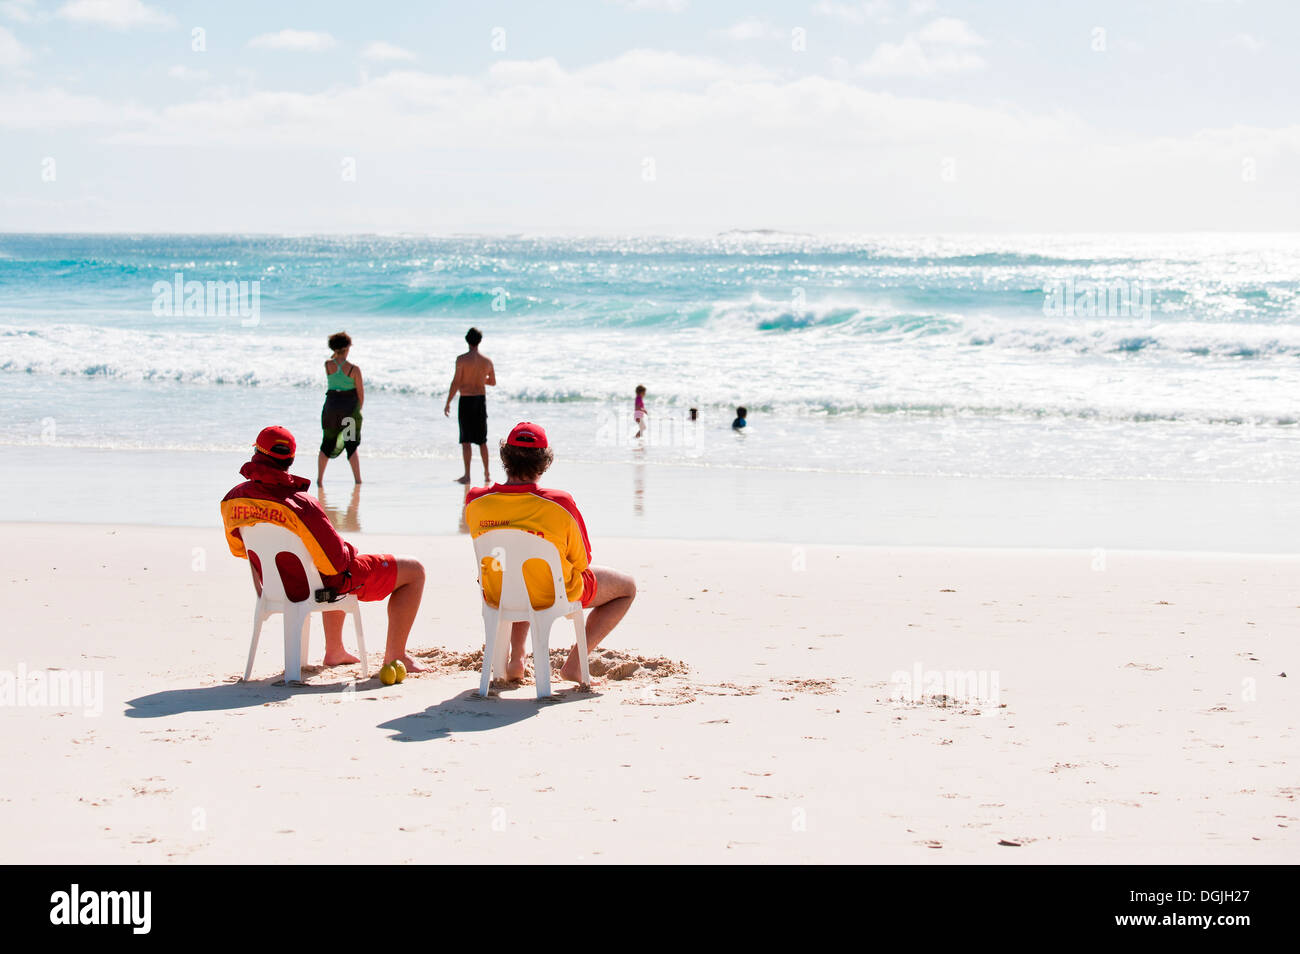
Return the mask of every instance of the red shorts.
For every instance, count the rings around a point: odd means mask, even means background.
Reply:
[[[347,569],[351,576],[351,588],[347,595],[355,595],[359,601],[380,601],[390,597],[396,585],[397,573],[397,561],[392,554],[358,554]]]
[[[582,571],[583,581],[583,591],[581,597],[581,605],[585,608],[589,607],[596,594],[597,584],[593,571],[589,568]]]

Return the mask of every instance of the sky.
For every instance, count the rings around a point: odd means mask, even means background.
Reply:
[[[1300,228],[1300,82],[1290,39],[1300,33],[1300,2],[1254,0],[880,0],[788,2],[677,0],[574,0],[558,6],[533,2],[151,2],[147,0],[0,0],[0,231],[311,232],[710,234],[733,228],[816,233],[1294,231]]]

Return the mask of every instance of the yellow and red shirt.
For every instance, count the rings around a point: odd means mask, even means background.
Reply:
[[[466,495],[465,519],[473,538],[493,530],[506,528],[522,530],[542,536],[557,547],[565,577],[566,599],[578,602],[595,589],[594,575],[590,569],[591,549],[584,520],[571,496],[567,492],[540,488],[535,484],[499,484],[472,489]],[[546,567],[535,561],[524,565],[524,577],[534,609],[550,606],[554,598],[553,587]],[[501,572],[492,568],[492,560],[486,557],[481,568],[484,597],[490,605],[498,605],[501,588]]]

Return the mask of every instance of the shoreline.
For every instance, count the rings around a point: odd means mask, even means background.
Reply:
[[[582,511],[594,540],[609,537],[864,546],[1292,554],[1300,536],[1300,487],[1292,484],[1244,484],[1107,479],[899,477],[745,469],[693,468],[654,462],[588,464],[559,459],[541,484],[570,491]],[[67,448],[54,446],[6,448],[9,482],[0,504],[0,523],[78,523],[159,526],[219,526],[218,502],[236,482],[247,455],[230,453]],[[442,536],[462,532],[463,487],[449,479],[459,461],[365,458],[361,488],[354,487],[342,461],[332,462],[322,503],[340,531]],[[302,460],[293,472],[308,476]]]

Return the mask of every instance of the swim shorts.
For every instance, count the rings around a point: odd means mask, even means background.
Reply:
[[[459,443],[484,445],[487,441],[487,426],[486,395],[467,396],[461,395],[458,401]]]
[[[581,605],[585,608],[589,607],[596,594],[597,584],[593,571],[589,568],[582,571],[583,583],[583,590],[581,598]]]
[[[359,394],[354,390],[332,390],[327,392],[326,399],[322,409],[321,420],[323,436],[320,451],[331,459],[335,458],[344,450],[349,460],[355,454],[360,442],[361,412],[357,407]]]
[[[357,554],[347,569],[351,576],[351,588],[347,595],[355,595],[359,601],[381,601],[390,596],[395,588],[397,575],[397,565],[395,557],[390,554]]]

